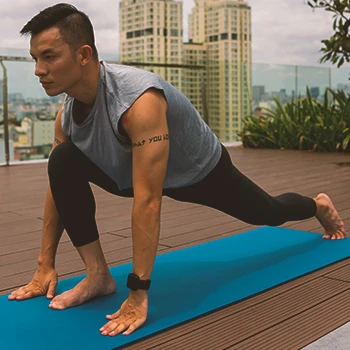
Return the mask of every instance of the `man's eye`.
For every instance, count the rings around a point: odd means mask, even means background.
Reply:
[[[49,55],[45,57],[47,59],[45,60],[49,60],[53,59],[54,56],[50,55]]]

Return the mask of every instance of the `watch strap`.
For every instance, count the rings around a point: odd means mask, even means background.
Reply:
[[[146,280],[141,280],[139,276],[133,273],[130,273],[128,276],[126,285],[127,287],[128,288],[134,291],[139,290],[148,290],[150,289],[151,281],[150,279]]]

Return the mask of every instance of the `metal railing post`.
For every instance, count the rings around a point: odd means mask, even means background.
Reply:
[[[298,74],[299,74],[298,70],[298,66],[295,66],[295,98],[297,101],[299,97],[298,96],[298,83],[299,85],[298,78]]]
[[[8,88],[7,79],[7,70],[2,60],[0,60],[0,63],[3,69],[3,102],[4,122],[4,136],[5,150],[5,154],[6,166],[10,166],[10,156],[9,137],[9,131],[8,110],[8,91],[7,86]]]

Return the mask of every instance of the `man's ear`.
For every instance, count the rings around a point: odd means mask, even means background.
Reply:
[[[93,52],[92,48],[88,45],[84,45],[80,47],[78,51],[78,59],[82,66],[84,66],[89,63],[92,58],[93,54]]]

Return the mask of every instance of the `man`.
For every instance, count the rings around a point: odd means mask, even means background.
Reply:
[[[344,225],[328,196],[320,194],[314,200],[292,193],[271,197],[242,174],[233,166],[228,153],[203,121],[186,97],[158,76],[139,69],[118,65],[112,66],[98,61],[92,26],[87,16],[69,4],[57,4],[42,11],[25,25],[20,34],[31,35],[30,52],[35,62],[35,72],[47,94],[52,97],[64,92],[68,95],[57,116],[55,127],[55,139],[48,167],[50,183],[45,204],[42,241],[37,270],[30,284],[11,293],[8,300],[22,300],[42,295],[52,299],[49,306],[54,309],[63,309],[82,304],[92,298],[114,293],[117,287],[109,272],[101,247],[95,220],[95,202],[89,183],[94,183],[113,194],[134,198],[132,213],[133,267],[127,283],[131,293],[117,312],[108,316],[109,322],[100,329],[102,335],[130,334],[145,322],[148,310],[148,291],[159,238],[161,203],[163,195],[182,201],[194,202],[215,208],[249,223],[259,225],[280,225],[287,221],[304,219],[316,216],[325,229],[325,239],[342,239],[345,235]],[[87,277],[73,289],[54,297],[57,278],[55,267],[55,254],[64,228],[86,265]]]

